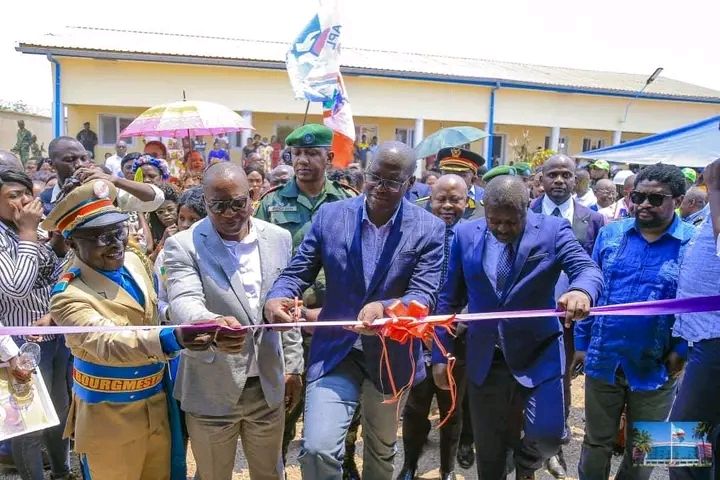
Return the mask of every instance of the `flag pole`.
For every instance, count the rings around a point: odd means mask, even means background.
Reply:
[[[307,101],[304,115],[302,125],[304,126],[306,123],[309,109],[310,103],[310,101]]]

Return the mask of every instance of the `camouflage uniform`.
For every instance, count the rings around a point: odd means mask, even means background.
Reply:
[[[323,204],[356,196],[357,192],[352,188],[334,181],[326,180],[322,191],[317,197],[311,198],[304,194],[299,188],[294,177],[286,185],[277,187],[268,191],[261,199],[255,214],[257,218],[270,222],[287,230],[292,235],[293,249],[294,253],[311,227],[312,217]],[[325,281],[324,274],[321,270],[312,287],[305,292],[303,299],[305,307],[312,308],[322,306],[325,290]]]

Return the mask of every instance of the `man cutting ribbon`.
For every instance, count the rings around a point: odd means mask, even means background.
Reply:
[[[590,307],[602,290],[602,274],[575,238],[569,223],[565,220],[528,211],[529,193],[521,177],[501,175],[488,183],[484,197],[486,219],[463,223],[457,228],[450,251],[447,279],[440,293],[436,314],[458,313],[468,306],[469,313],[488,311],[548,308],[556,307],[554,292],[561,271],[565,271],[570,279],[568,290],[557,301],[558,308],[565,312],[565,325],[588,315]],[[561,325],[555,316],[541,319],[518,318],[469,323],[466,336],[468,392],[476,450],[478,477],[487,480],[499,480],[506,477],[506,451],[513,445],[518,479],[530,479],[547,458],[555,454],[566,436],[562,380],[564,361]],[[446,357],[436,345],[433,354],[433,376],[438,387],[448,386]],[[514,402],[524,406],[523,439],[518,439],[508,419]],[[452,349],[448,334],[437,328],[441,342]]]
[[[151,480],[185,479],[185,457],[176,403],[168,402],[166,362],[184,348],[205,350],[213,344],[222,351],[235,352],[243,348],[244,332],[225,331],[214,335],[197,329],[99,332],[68,335],[66,341],[74,356],[73,394],[65,434],[74,438],[76,451],[81,454],[85,479],[109,480],[133,478]],[[115,205],[117,191],[112,184],[101,179],[80,185],[59,200],[42,225],[47,231],[60,231],[76,255],[72,265],[52,291],[51,313],[58,326],[74,326],[157,325],[156,311],[157,299],[150,273],[141,258],[126,250],[128,239],[127,215]],[[218,324],[235,327],[240,325],[225,318],[213,320]]]

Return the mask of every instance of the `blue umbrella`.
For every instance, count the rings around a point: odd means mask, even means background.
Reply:
[[[468,126],[461,126],[459,127],[450,127],[441,129],[424,139],[415,149],[416,158],[422,158],[437,154],[437,152],[443,148],[452,147],[457,147],[466,144],[488,137],[488,133],[481,129]]]

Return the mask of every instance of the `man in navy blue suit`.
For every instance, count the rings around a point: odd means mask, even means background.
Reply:
[[[463,224],[458,227],[451,249],[447,279],[438,299],[437,314],[457,313],[467,306],[470,312],[555,308],[565,312],[565,326],[587,316],[603,285],[602,274],[576,239],[569,223],[562,219],[528,211],[528,189],[520,177],[500,176],[488,183],[484,196],[485,218]],[[505,479],[506,451],[513,446],[518,479],[534,478],[534,473],[546,459],[555,454],[566,436],[562,377],[565,366],[561,324],[556,317],[468,322],[466,337],[466,357],[469,401],[475,442],[478,477],[484,480]],[[524,405],[523,440],[515,438],[507,423],[512,405]],[[437,386],[447,386],[446,360],[435,347],[433,354],[433,373]],[[555,302],[554,290],[561,272],[565,272],[570,279],[568,290]],[[451,347],[447,334],[438,331],[443,343]]]
[[[313,281],[321,268],[325,270],[327,289],[326,300],[318,320],[358,320],[364,326],[350,330],[333,327],[316,328],[309,353],[302,448],[299,458],[304,479],[342,479],[344,439],[356,408],[361,403],[364,444],[363,478],[378,480],[392,479],[397,427],[397,404],[383,403],[392,393],[390,373],[397,388],[422,381],[426,374],[419,341],[413,341],[412,348],[390,341],[386,342],[391,373],[381,363],[382,345],[370,323],[385,316],[385,309],[398,299],[407,305],[413,300],[434,309],[441,278],[445,224],[430,213],[403,199],[415,167],[415,157],[411,148],[401,142],[386,142],[380,146],[365,174],[365,194],[356,198],[323,205],[315,215],[311,228],[288,266],[278,278],[266,297],[265,316],[268,322],[290,322],[293,302]]]

